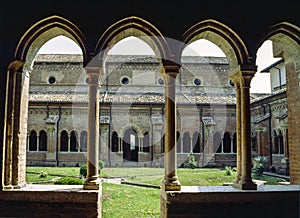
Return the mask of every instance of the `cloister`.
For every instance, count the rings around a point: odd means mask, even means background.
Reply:
[[[208,2],[194,17],[188,15],[180,20],[175,16],[179,3],[164,2],[156,6],[155,10],[148,12],[136,6],[128,13],[113,15],[109,12],[110,3],[102,3],[107,6],[102,15],[92,15],[91,10],[77,14],[70,8],[65,8],[65,13],[42,9],[37,15],[33,12],[24,14],[15,12],[10,7],[5,15],[17,21],[4,20],[1,29],[3,36],[1,40],[1,99],[3,103],[0,108],[1,120],[3,124],[0,129],[3,142],[1,149],[1,160],[3,167],[1,171],[2,179],[0,197],[1,216],[14,216],[14,204],[27,215],[33,212],[30,208],[34,204],[36,213],[42,213],[44,209],[49,211],[49,216],[58,214],[56,210],[46,204],[58,204],[61,200],[67,209],[58,212],[68,214],[72,205],[82,204],[76,210],[80,217],[101,217],[101,181],[98,174],[99,144],[99,79],[105,73],[104,62],[108,51],[118,42],[126,37],[133,36],[140,38],[150,46],[163,67],[163,75],[165,83],[165,124],[164,163],[165,173],[161,186],[161,217],[193,216],[197,207],[201,208],[203,217],[216,217],[218,212],[215,208],[225,210],[224,205],[231,203],[233,210],[226,211],[226,215],[217,217],[239,217],[248,213],[253,217],[254,212],[261,204],[266,206],[262,217],[269,217],[293,211],[292,217],[299,217],[300,149],[299,119],[300,115],[299,71],[300,49],[300,27],[294,9],[282,9],[281,18],[248,15],[254,11],[247,12],[247,5],[233,7],[236,13],[231,14],[235,19],[227,18],[227,12],[218,10],[209,16],[201,16],[200,11],[209,6]],[[76,192],[50,191],[44,199],[40,197],[38,191],[22,191],[26,186],[26,152],[29,80],[33,60],[41,46],[49,40],[59,35],[63,35],[73,40],[82,50],[84,68],[86,72],[89,91],[87,144],[88,174],[84,186]],[[236,93],[237,176],[231,188],[182,187],[176,172],[176,88],[175,81],[181,66],[181,53],[186,46],[199,39],[206,39],[218,45],[226,55],[230,69],[230,79],[234,82]],[[287,86],[290,168],[291,185],[277,190],[273,187],[259,189],[251,177],[251,162],[250,83],[257,70],[256,61],[256,51],[265,40],[271,40],[273,44],[274,57],[282,57],[285,61],[287,72]],[[194,3],[183,2],[184,7],[191,8],[194,4],[201,7],[201,3]],[[250,21],[241,19],[245,23],[239,23],[239,18],[249,16]],[[121,3],[115,7],[120,9],[125,6]],[[172,18],[179,22],[173,23]],[[71,201],[67,196],[73,196]]]

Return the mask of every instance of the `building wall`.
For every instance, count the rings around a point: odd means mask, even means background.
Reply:
[[[163,166],[164,148],[163,144],[164,130],[164,83],[161,74],[161,65],[154,57],[134,56],[108,56],[105,72],[100,79],[100,158],[109,166],[133,165],[140,166]],[[56,165],[79,166],[86,163],[86,150],[82,149],[87,143],[82,141],[82,133],[87,131],[87,85],[85,81],[85,72],[82,66],[80,55],[40,55],[36,59],[30,78],[30,91],[27,150],[27,165]],[[199,166],[216,166],[235,165],[235,152],[233,148],[235,127],[234,89],[228,79],[229,66],[225,58],[186,57],[180,75],[176,78],[177,88],[177,130],[178,134],[177,161],[178,166],[185,166],[188,156],[191,152],[195,153],[195,158]],[[135,132],[136,147],[132,150],[125,152],[129,129]],[[40,132],[44,130],[47,134],[47,149],[39,151]],[[30,136],[33,130],[36,132],[37,144],[36,149],[30,148]],[[229,143],[229,150],[223,149],[224,144]],[[67,135],[67,140],[62,140],[64,131]],[[117,139],[117,149],[112,147]],[[76,139],[72,138],[72,132],[76,134]],[[113,134],[118,135],[113,140]]]

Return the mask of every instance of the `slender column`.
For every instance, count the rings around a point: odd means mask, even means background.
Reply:
[[[189,150],[191,154],[193,152],[193,148],[195,145],[193,143],[193,135],[194,134],[190,133],[190,149]]]
[[[28,104],[28,97],[29,79],[23,71],[24,70],[24,66],[22,62],[15,62],[15,71],[14,96],[13,127],[12,157],[12,170],[11,168],[12,176],[12,184],[14,188],[19,188],[25,186],[25,179],[26,153],[25,151],[26,147],[27,124]]]
[[[181,190],[181,186],[176,173],[176,114],[176,86],[175,81],[179,71],[180,65],[171,65],[165,66],[165,72],[164,76],[165,80],[165,160],[164,158],[165,164],[165,174],[164,178],[162,182],[162,189],[166,191],[177,191]]]
[[[78,133],[78,139],[77,143],[78,145],[77,152],[81,152],[80,151],[81,143],[80,145],[81,139],[81,135],[82,134]]]
[[[241,117],[242,129],[241,133],[242,139],[241,137],[242,147],[242,174],[241,179],[239,183],[241,189],[244,190],[256,190],[257,188],[256,184],[253,183],[251,173],[252,169],[251,150],[251,137],[250,104],[250,84],[252,77],[253,79],[253,74],[246,74],[248,75],[243,75],[241,79]]]
[[[68,133],[68,151],[66,152],[70,153],[70,152],[71,148],[70,150],[71,144],[71,135],[72,134]]]
[[[4,130],[5,132],[4,137],[5,135],[4,148],[3,146],[5,158],[4,159],[4,165],[5,163],[3,170],[4,170],[3,175],[3,185],[4,189],[11,189],[12,187],[11,181],[12,173],[12,148],[13,142],[14,114],[14,108],[15,104],[14,104],[16,80],[15,69],[13,69],[14,67],[14,63],[12,63],[10,67],[12,68],[8,70],[7,74],[6,95],[6,100],[5,117],[4,115],[5,121],[5,126]]]
[[[237,149],[236,153],[237,161],[236,159],[237,167],[237,174],[236,178],[233,183],[233,186],[237,188],[239,188],[238,184],[239,184],[241,177],[241,162],[242,158],[241,151],[241,97],[240,82],[238,78],[233,78],[235,79],[231,79],[234,81],[234,85],[236,90],[236,143]]]
[[[88,132],[87,155],[87,177],[83,187],[86,190],[98,190],[100,187],[100,179],[98,173],[99,146],[99,104],[98,95],[99,97],[98,89],[98,85],[99,87],[98,81],[100,73],[100,69],[97,67],[88,67],[87,70],[89,92],[88,111]]]

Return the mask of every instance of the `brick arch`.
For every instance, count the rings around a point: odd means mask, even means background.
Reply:
[[[158,57],[163,58],[161,59],[169,60],[171,56],[170,53],[170,49],[167,42],[159,30],[153,25],[149,22],[141,18],[135,16],[131,16],[123,19],[117,22],[112,25],[103,33],[99,39],[95,48],[95,55],[99,54],[99,59],[103,60],[109,50],[114,45],[121,40],[130,36],[134,36],[142,40],[150,46]]]
[[[298,103],[300,100],[300,92],[299,88],[300,68],[300,28],[293,24],[286,22],[282,22],[274,25],[270,27],[269,31],[262,39],[260,43],[258,49],[261,45],[261,44],[267,40],[271,40],[273,43],[273,56],[283,58],[285,66],[286,72],[286,87],[287,97],[288,119],[288,129],[289,129],[287,138],[288,138],[289,151],[285,151],[291,155],[289,155],[290,161],[290,183],[300,185],[300,146],[299,148],[300,135],[297,133],[300,128],[300,123],[298,122],[300,115],[300,107]]]
[[[62,17],[54,15],[41,20],[33,25],[33,26],[26,31],[20,40],[16,48],[14,56],[15,60],[25,61],[30,64],[36,55],[41,46],[48,41],[56,36],[63,35],[71,39],[81,48],[83,55],[83,63],[87,58],[87,54],[85,44],[85,37],[78,27],[74,24],[68,20]]]
[[[220,22],[213,19],[208,19],[197,23],[188,29],[182,36],[183,45],[186,46],[191,43],[199,39],[205,39],[210,41],[219,46],[226,56],[229,62],[230,69],[235,69],[239,65],[248,64],[251,62],[251,58],[249,54],[248,50],[245,44],[239,36],[230,28],[224,24]],[[183,46],[182,50],[185,48]]]

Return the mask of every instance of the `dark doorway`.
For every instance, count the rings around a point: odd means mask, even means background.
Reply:
[[[124,135],[123,142],[123,160],[124,162],[129,161],[134,162],[138,162],[138,156],[139,142],[136,131],[132,129],[128,129],[125,133]]]

